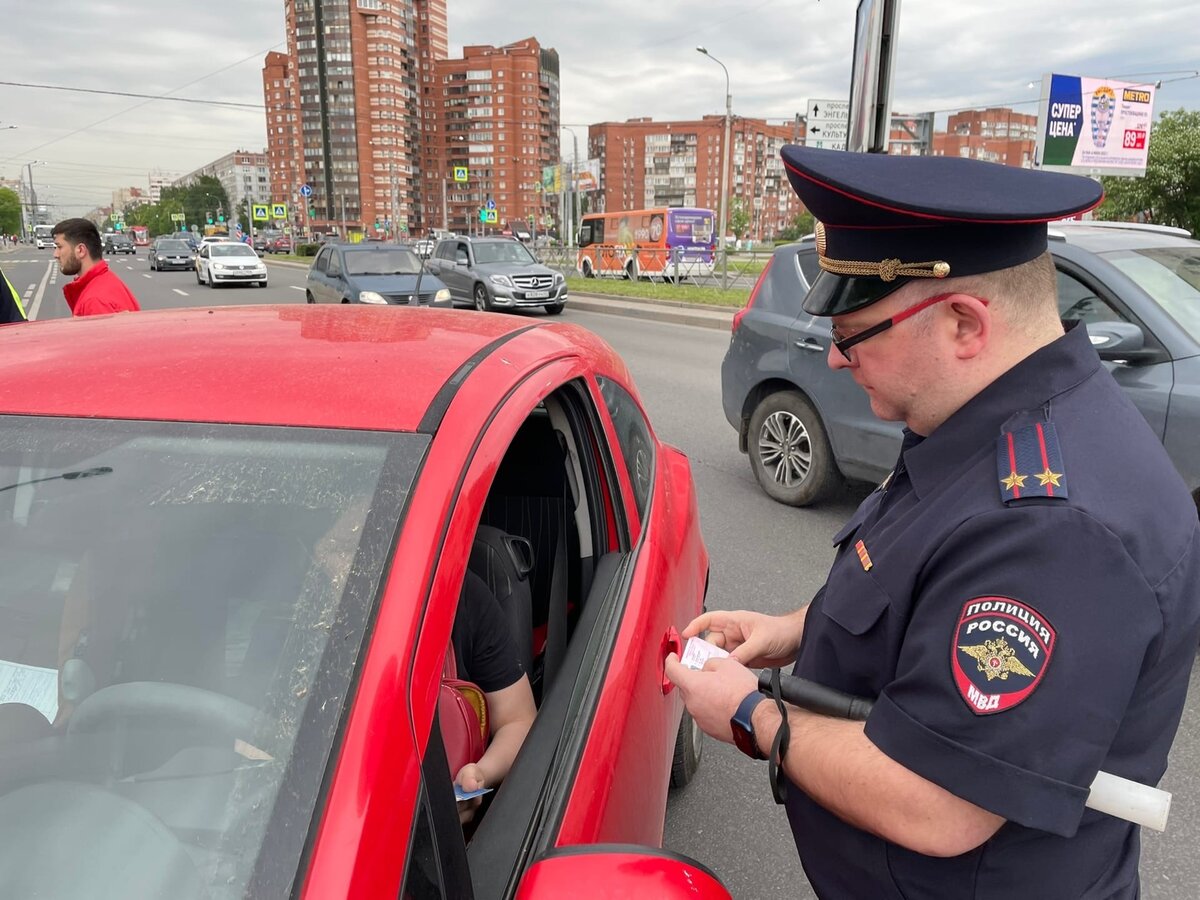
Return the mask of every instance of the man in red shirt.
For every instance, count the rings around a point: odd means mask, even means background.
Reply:
[[[98,228],[89,219],[71,218],[57,223],[52,232],[55,242],[55,256],[64,275],[79,276],[63,286],[64,297],[74,316],[82,316],[141,310],[138,301],[102,258],[103,252]]]

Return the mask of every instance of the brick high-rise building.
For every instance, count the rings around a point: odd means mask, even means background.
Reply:
[[[588,199],[587,207],[600,212],[663,206],[693,206],[718,210],[720,202],[722,148],[724,117],[713,115],[690,121],[656,122],[647,118],[630,119],[622,123],[598,123],[589,127],[588,156],[600,159],[600,186],[596,197]],[[730,222],[736,201],[749,217],[746,235],[756,241],[770,239],[787,227],[803,207],[787,181],[779,151],[784,144],[803,142],[803,127],[796,123],[776,125],[761,119],[735,117],[731,127],[730,175],[726,182],[731,200]]]
[[[966,110],[948,117],[946,132],[935,132],[933,140],[933,156],[955,156],[990,161],[1017,167],[1031,168],[1034,164],[1038,116],[1018,113],[1008,108],[991,108],[982,110]]]
[[[464,47],[462,59],[435,60],[433,82],[421,85],[426,139],[421,185],[421,205],[430,215],[423,221],[429,229],[445,227],[454,232],[496,231],[510,222],[524,222],[542,212],[542,196],[535,188],[540,182],[543,167],[558,164],[560,110],[558,54],[531,37],[499,47],[484,45]],[[495,204],[496,225],[483,226],[478,213],[490,200]],[[454,181],[454,169],[466,167],[467,181]]]
[[[392,231],[419,230],[426,216],[419,188],[425,89],[432,84],[434,62],[448,53],[446,0],[284,0],[289,52],[267,54],[263,70],[272,199],[292,204],[293,224],[302,231],[336,231],[348,236],[370,234],[389,232],[386,221],[393,220]],[[306,199],[299,191],[304,184],[312,191]]]

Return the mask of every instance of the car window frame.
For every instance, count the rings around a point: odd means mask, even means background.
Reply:
[[[334,249],[330,247],[330,255],[326,266],[325,273],[327,277],[343,279],[343,268],[340,254]]]
[[[1145,349],[1157,349],[1171,356],[1165,345],[1140,316],[1098,277],[1082,264],[1063,255],[1051,253],[1056,271],[1056,307],[1058,302],[1057,293],[1057,276],[1060,271],[1089,287],[1097,297],[1104,302],[1127,322],[1137,325],[1143,332]],[[1095,254],[1091,254],[1093,259],[1100,259]],[[1101,260],[1104,266],[1109,265]]]

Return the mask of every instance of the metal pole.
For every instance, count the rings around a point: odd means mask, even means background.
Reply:
[[[254,223],[252,198],[251,194],[247,194],[246,199],[249,233],[251,241],[251,245],[252,247],[255,234],[254,229]]]
[[[444,233],[449,233],[449,225],[447,198],[447,180],[443,175],[442,182],[442,229]]]
[[[341,240],[344,242],[348,242],[348,232],[345,208],[345,198],[344,193],[340,196],[341,210],[341,223],[342,229]]]
[[[26,169],[28,174],[30,197],[30,224],[31,228],[35,227],[38,223],[37,218],[37,202],[32,173],[32,162],[27,162]]]
[[[721,170],[719,182],[720,187],[719,224],[719,245],[722,256],[722,287],[727,287],[727,261],[728,251],[726,241],[728,206],[728,174],[731,137],[732,101],[728,69],[722,62],[710,54],[704,46],[696,46],[698,51],[720,65],[725,74],[726,84],[726,105]]]

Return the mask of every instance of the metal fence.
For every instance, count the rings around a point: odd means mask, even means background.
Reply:
[[[712,262],[656,250],[639,251],[635,257],[619,248],[604,248],[589,255],[587,265],[582,264],[579,249],[566,247],[540,247],[532,251],[544,264],[570,277],[580,276],[612,280],[634,280],[664,283],[689,284],[733,290],[750,290],[773,253],[774,248],[769,246],[753,251],[715,251]]]

